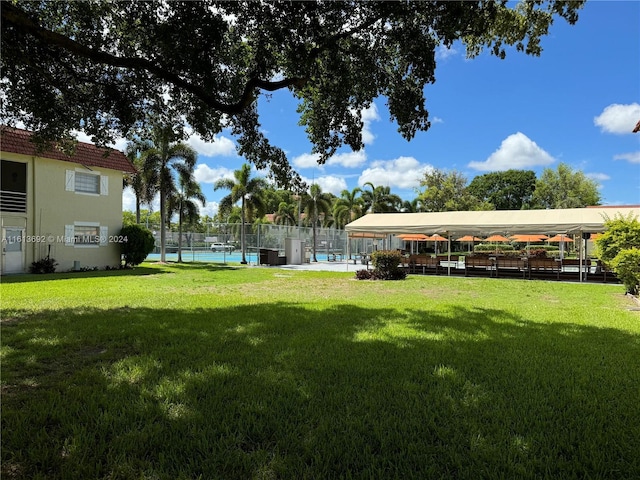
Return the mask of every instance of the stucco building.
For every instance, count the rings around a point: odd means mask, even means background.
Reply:
[[[2,256],[0,274],[27,272],[32,262],[50,256],[58,263],[57,271],[65,271],[80,267],[102,267],[119,265],[120,255],[118,234],[122,226],[122,200],[123,174],[136,172],[134,167],[121,151],[99,148],[91,144],[79,142],[71,157],[55,147],[40,153],[30,140],[31,132],[2,126],[0,130],[1,189],[0,196],[0,220],[2,231]]]

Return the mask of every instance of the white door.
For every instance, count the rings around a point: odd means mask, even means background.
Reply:
[[[3,228],[2,237],[2,256],[3,264],[2,273],[4,274],[19,273],[24,273],[24,229],[20,228],[7,227]]]

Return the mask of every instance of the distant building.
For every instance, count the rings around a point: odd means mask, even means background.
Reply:
[[[122,227],[122,200],[123,174],[135,172],[135,168],[121,151],[100,148],[88,143],[78,143],[72,157],[55,148],[40,153],[31,141],[32,132],[0,126],[0,158],[1,162],[0,183],[0,220],[2,232],[2,259],[0,265],[0,274],[27,272],[32,262],[51,256],[58,264],[57,271],[67,271],[79,266],[101,268],[118,265],[120,260],[119,232]]]

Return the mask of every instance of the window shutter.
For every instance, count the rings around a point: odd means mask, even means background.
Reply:
[[[74,225],[65,225],[65,234],[64,236],[65,246],[73,246],[74,244],[74,238],[75,230]]]
[[[71,170],[66,170],[66,178],[65,187],[66,191],[75,191],[75,171]]]
[[[104,175],[100,175],[100,195],[108,195],[108,176]]]
[[[108,243],[108,227],[106,226],[100,226],[100,240],[99,242],[100,246],[106,246]]]

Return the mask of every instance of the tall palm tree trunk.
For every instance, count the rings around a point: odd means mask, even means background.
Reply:
[[[161,189],[160,198],[160,234],[161,252],[161,256],[160,260],[162,263],[166,262],[166,221],[165,217],[166,213],[166,204],[165,206],[166,199],[166,195],[163,188]]]
[[[136,224],[140,225],[141,207],[141,203],[138,195],[136,195],[135,203],[136,213]]]
[[[317,228],[316,223],[316,219],[314,219],[312,227],[313,245],[313,261],[315,262],[319,261],[317,259],[316,253],[317,247],[317,239],[316,230]]]
[[[241,249],[242,255],[241,264],[247,264],[246,255],[246,243],[245,220],[245,199],[243,195],[242,199],[241,210]]]
[[[178,228],[179,232],[178,245],[178,263],[182,263],[182,229],[183,212],[182,209],[183,209],[182,200],[180,200],[179,205],[179,223]]]

